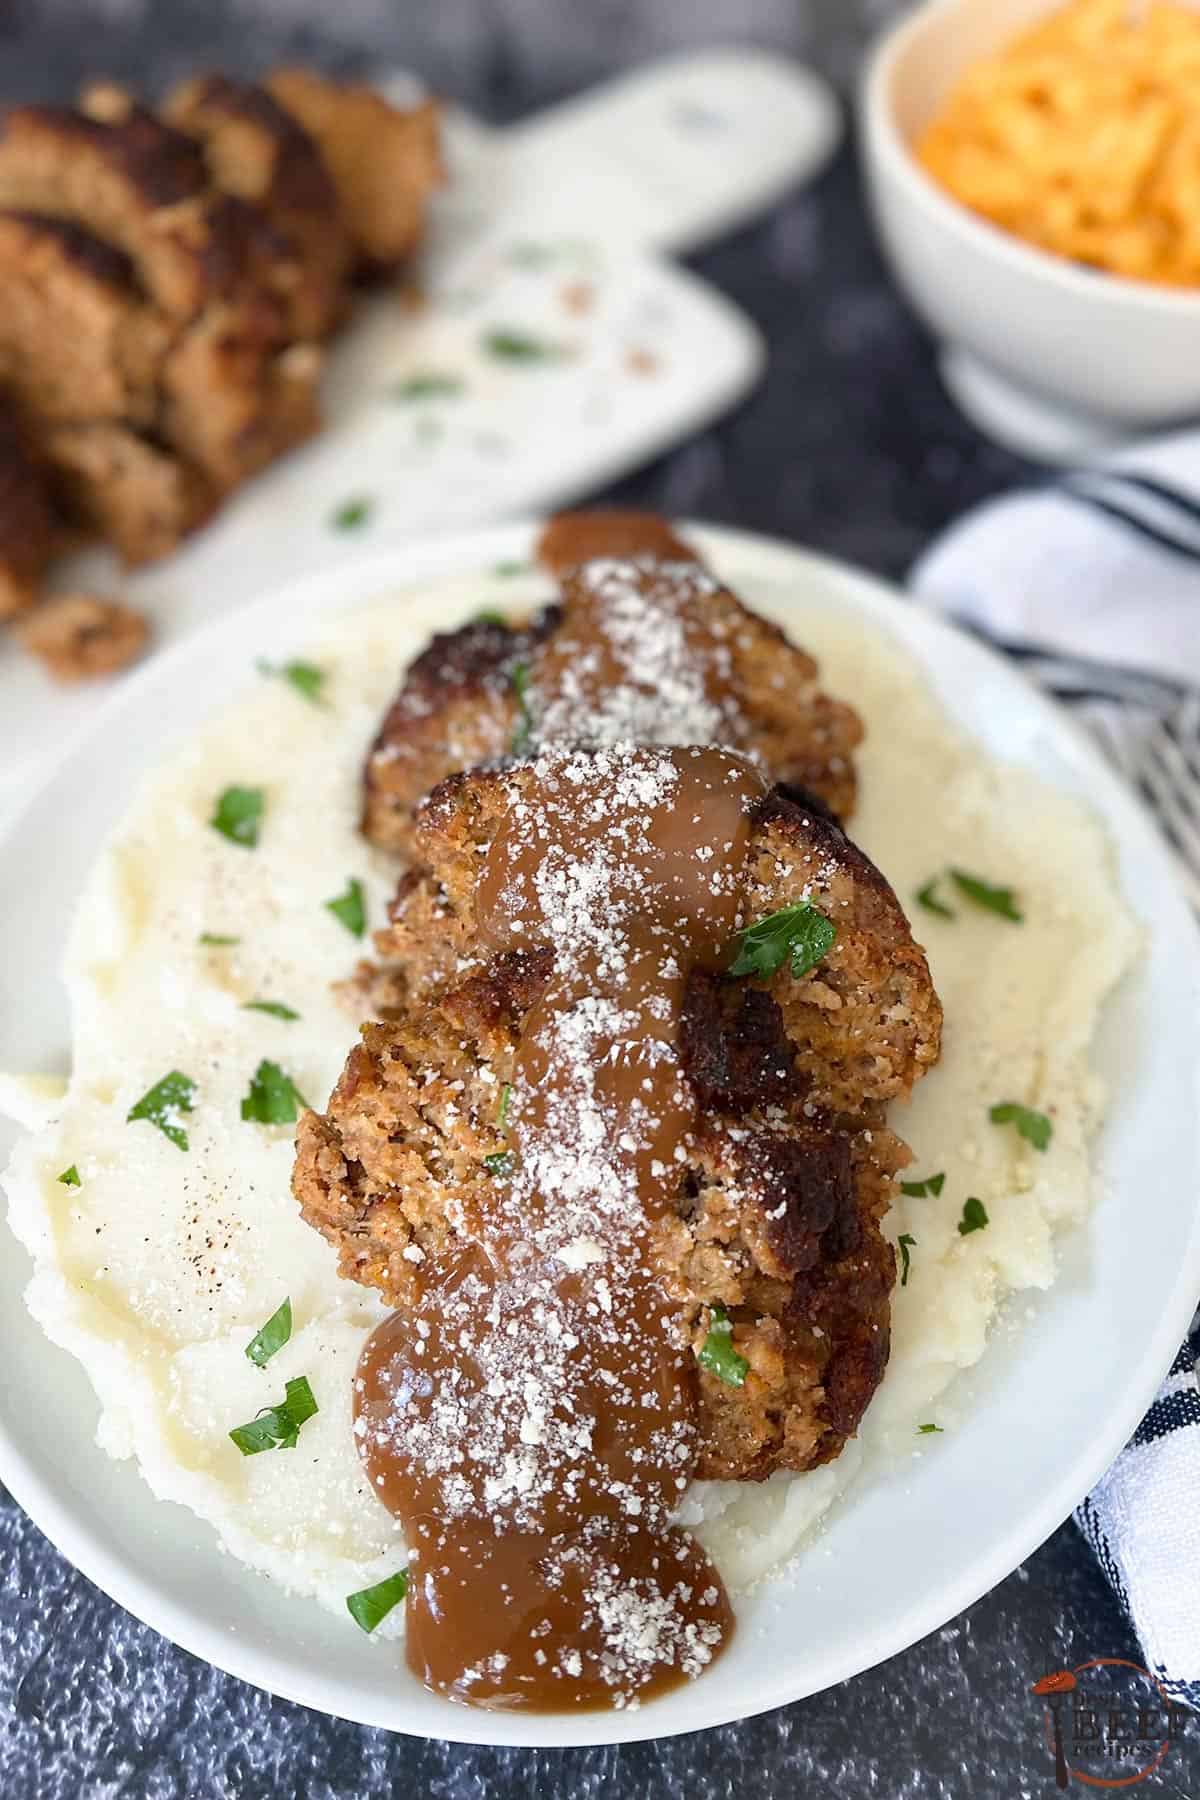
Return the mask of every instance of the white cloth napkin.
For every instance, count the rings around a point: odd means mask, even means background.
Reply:
[[[949,613],[1021,660],[1029,674],[1078,715],[1154,811],[1175,854],[1182,881],[1200,908],[1200,432],[1158,440],[1040,487],[1022,490],[980,507],[944,535],[917,563],[910,580],[918,601]],[[1176,1698],[1200,1708],[1200,1387],[1197,1380],[1200,1315],[1138,1432],[1074,1516],[1136,1627],[1148,1666]]]

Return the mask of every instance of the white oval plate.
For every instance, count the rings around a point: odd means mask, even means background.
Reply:
[[[726,531],[695,531],[696,540],[736,587],[785,616],[789,596],[860,614],[865,628],[886,627],[920,660],[949,711],[993,752],[1084,798],[1106,821],[1118,850],[1123,888],[1147,930],[1147,954],[1108,1005],[1096,1052],[1113,1101],[1097,1150],[1096,1204],[1086,1224],[1060,1239],[1060,1279],[1049,1293],[1020,1302],[1020,1330],[1003,1330],[971,1376],[964,1423],[930,1453],[855,1484],[793,1573],[743,1602],[738,1638],[713,1673],[640,1711],[537,1717],[468,1711],[423,1693],[390,1648],[359,1637],[311,1603],[293,1599],[220,1552],[213,1533],[183,1509],[156,1501],[130,1466],[112,1464],[94,1444],[96,1406],[82,1369],[43,1339],[19,1301],[29,1265],[11,1243],[0,1260],[0,1476],[59,1549],[116,1601],[187,1649],[245,1680],[328,1713],[395,1730],[468,1742],[558,1745],[635,1740],[709,1727],[797,1699],[872,1666],[939,1626],[1004,1577],[1064,1519],[1129,1437],[1182,1338],[1200,1288],[1200,1141],[1195,1086],[1200,1015],[1200,960],[1195,929],[1153,825],[1078,730],[998,657],[870,579],[786,546]],[[0,1068],[66,1069],[70,1025],[57,973],[69,915],[89,866],[144,770],[220,705],[255,658],[301,648],[315,620],[421,579],[528,556],[532,528],[514,525],[354,561],[269,596],[153,662],[124,686],[92,728],[68,747],[55,774],[0,845]]]

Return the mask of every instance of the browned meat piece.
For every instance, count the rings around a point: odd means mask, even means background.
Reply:
[[[214,299],[271,308],[278,326],[279,313],[261,278],[279,244],[258,210],[210,188],[204,157],[193,141],[131,103],[120,117],[107,89],[100,119],[62,107],[20,107],[8,112],[0,139],[0,207],[70,220],[127,254],[145,293],[172,319],[190,320]]]
[[[23,647],[37,655],[54,678],[64,684],[115,672],[137,658],[146,646],[150,631],[145,616],[120,602],[85,593],[64,593],[47,598],[16,629]]]
[[[837,939],[828,957],[803,981],[794,981],[786,963],[766,988],[780,1008],[800,1066],[810,1078],[810,1098],[825,1110],[855,1112],[864,1100],[884,1102],[907,1093],[939,1053],[941,1009],[931,985],[926,959],[888,882],[832,819],[776,788],[758,808],[744,870],[745,898],[741,911],[749,924],[806,899],[836,923]],[[506,772],[478,770],[449,778],[427,800],[417,816],[416,851],[425,868],[406,877],[393,904],[391,925],[375,937],[378,951],[401,968],[412,992],[424,996],[481,965],[475,914],[475,888],[483,850],[490,844],[511,800],[534,779],[528,764]]]
[[[560,578],[582,564],[598,558],[622,558],[647,555],[662,561],[694,561],[696,553],[676,535],[667,520],[653,513],[605,509],[593,511],[563,513],[552,519],[542,531],[535,551],[539,562]]]
[[[206,477],[218,492],[228,492],[320,428],[318,385],[323,353],[313,344],[297,344],[282,351],[245,326],[240,310],[211,307],[184,333],[163,364],[161,430],[164,438]]]
[[[644,514],[566,514],[546,528],[541,553],[565,569],[561,601],[528,630],[479,621],[437,638],[409,670],[368,757],[364,778],[363,831],[380,848],[412,854],[412,810],[439,779],[459,769],[505,757],[520,740],[687,742],[720,741],[758,756],[774,780],[806,788],[840,817],[850,816],[855,799],[854,749],[861,740],[861,724],[853,710],[822,692],[814,660],[710,577],[687,551],[677,560],[677,541],[664,521]],[[618,637],[599,701],[580,693],[580,673],[597,659],[596,633],[610,617]],[[604,544],[620,555],[632,545],[638,551],[633,560],[595,561]],[[516,676],[523,671],[531,733],[518,731],[524,714]],[[644,542],[672,552],[668,562],[639,549]],[[571,559],[581,551],[594,560],[577,567]]]
[[[14,417],[0,410],[0,620],[12,618],[36,604],[40,583],[55,548],[57,526],[44,475],[30,455],[28,444]]]
[[[853,1432],[886,1367],[894,1257],[878,1226],[908,1150],[886,1125],[884,1102],[907,1092],[939,1054],[941,1013],[923,956],[885,879],[829,819],[776,792],[759,806],[744,875],[743,915],[750,921],[807,897],[837,923],[837,939],[821,965],[797,981],[786,967],[764,984],[694,970],[685,1001],[681,1043],[701,1122],[678,1169],[673,1205],[655,1229],[653,1256],[687,1341],[699,1349],[720,1305],[732,1321],[734,1349],[750,1366],[741,1387],[696,1368],[704,1476],[759,1479],[777,1468],[806,1469],[833,1458]],[[410,881],[410,893],[439,894],[441,945],[405,943],[425,959],[426,991],[395,992],[394,1017],[365,1027],[324,1115],[306,1114],[300,1124],[294,1186],[304,1217],[336,1246],[341,1274],[376,1287],[395,1305],[406,1305],[421,1261],[478,1232],[496,1176],[484,1160],[508,1149],[498,1099],[512,1075],[520,1020],[544,990],[554,952],[543,946],[486,960],[474,935],[474,899],[483,846],[530,772],[508,772],[450,779],[423,809],[419,842],[435,873]]]
[[[342,212],[361,266],[367,272],[395,267],[413,254],[423,234],[430,195],[442,180],[438,107],[431,101],[406,110],[390,104],[369,87],[337,82],[308,70],[287,67],[272,74],[266,84],[273,96],[316,142],[338,190]]]
[[[39,447],[52,471],[54,490],[73,519],[109,540],[128,564],[137,565],[168,553],[180,539],[210,516],[215,504],[213,493],[196,471],[159,447],[118,424],[54,426],[39,434]]]
[[[514,742],[519,711],[513,684],[513,670],[530,667],[538,649],[559,621],[558,609],[550,609],[533,627],[515,629],[489,618],[478,619],[452,633],[437,635],[410,667],[373,744],[364,773],[363,832],[381,847],[406,853],[412,850],[412,813],[417,803],[451,772],[489,762],[508,753]]]
[[[73,422],[120,418],[142,427],[154,422],[157,374],[171,333],[165,320],[141,299],[133,283],[129,260],[72,223],[19,213],[0,214],[0,378],[21,408],[40,419]]]
[[[273,270],[273,287],[285,310],[288,335],[301,339],[321,338],[335,326],[343,311],[351,251],[334,184],[320,153],[307,131],[265,88],[211,73],[184,82],[170,95],[163,109],[168,122],[202,143],[211,178],[219,189],[261,207],[288,248]]]

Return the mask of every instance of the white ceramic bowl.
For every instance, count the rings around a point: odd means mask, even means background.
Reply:
[[[44,1338],[20,1301],[31,1264],[0,1223],[0,1478],[70,1560],[118,1601],[185,1648],[261,1687],[333,1714],[405,1732],[474,1742],[567,1745],[656,1737],[700,1729],[781,1705],[867,1669],[945,1622],[1006,1575],[1062,1521],[1128,1439],[1178,1348],[1200,1286],[1200,1137],[1195,1075],[1200,1047],[1200,966],[1195,928],[1154,825],[1079,729],[996,654],[869,579],[792,547],[729,531],[685,528],[704,554],[751,603],[784,625],[811,607],[849,615],[867,632],[888,631],[918,660],[946,709],[995,756],[1017,762],[1090,804],[1111,831],[1124,893],[1146,929],[1146,952],[1107,1005],[1095,1053],[1113,1103],[1095,1148],[1096,1196],[1088,1221],[1059,1237],[1059,1279],[1048,1293],[1022,1295],[1014,1329],[1001,1329],[960,1392],[961,1423],[913,1462],[862,1474],[792,1571],[739,1602],[739,1633],[717,1670],[639,1711],[543,1716],[468,1711],[422,1691],[390,1645],[371,1642],[310,1602],[292,1597],[221,1552],[213,1531],[181,1507],[157,1501],[131,1465],[112,1463],[95,1444],[96,1402],[82,1367]],[[66,748],[56,772],[0,843],[0,1068],[64,1068],[71,1030],[57,971],[74,902],[96,854],[148,767],[226,703],[236,672],[302,648],[314,628],[364,602],[447,573],[477,571],[530,555],[532,527],[512,525],[354,560],[283,588],[156,658],[118,690],[93,726]],[[0,1121],[0,1167],[12,1135]]]
[[[895,274],[915,309],[944,343],[942,373],[955,398],[977,425],[1001,442],[1047,461],[1067,460],[1200,413],[1200,294],[1154,286],[1087,269],[1023,243],[972,213],[940,188],[917,162],[910,148],[964,70],[1060,4],[1062,0],[928,0],[882,38],[868,61],[860,94],[863,155],[875,220]]]

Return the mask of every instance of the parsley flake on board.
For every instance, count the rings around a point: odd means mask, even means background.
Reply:
[[[360,528],[368,522],[372,512],[373,502],[365,496],[357,496],[347,500],[334,510],[330,518],[332,528],[339,531],[348,531]]]
[[[302,1110],[307,1109],[308,1104],[291,1079],[274,1062],[264,1059],[259,1065],[250,1083],[249,1091],[241,1103],[241,1119],[245,1121],[274,1125],[294,1123]]]
[[[917,1240],[911,1234],[902,1234],[898,1240],[902,1264],[901,1287],[907,1286],[910,1269],[910,1247],[917,1247]]]
[[[793,978],[799,979],[823,959],[836,939],[836,928],[826,916],[808,902],[781,909],[738,934],[738,956],[728,971],[731,976],[752,975],[767,979],[773,976],[789,958]]]
[[[951,868],[948,873],[961,893],[973,904],[1016,923],[1023,923],[1024,915],[1017,904],[1015,892],[1012,888],[993,885],[961,869]]]
[[[724,1308],[714,1304],[710,1309],[710,1327],[703,1344],[697,1353],[697,1359],[702,1367],[729,1385],[742,1387],[749,1369],[749,1362],[734,1350],[732,1343],[732,1325]]]
[[[917,1432],[922,1435],[934,1433],[942,1433],[943,1428],[934,1423],[922,1423],[917,1426]]]
[[[129,1111],[126,1122],[146,1121],[154,1125],[179,1149],[185,1152],[189,1150],[188,1135],[179,1122],[180,1115],[191,1113],[197,1085],[187,1076],[177,1071],[172,1071],[152,1087]]]
[[[77,1166],[72,1163],[57,1179],[60,1184],[78,1188],[82,1185]]]
[[[259,838],[259,828],[265,808],[265,795],[263,789],[234,786],[225,789],[219,797],[210,825],[232,842],[246,848],[256,848]]]
[[[507,622],[502,612],[495,609],[482,609],[474,615],[472,623],[479,624],[487,624],[505,628]]]
[[[561,361],[566,353],[561,345],[516,328],[496,327],[483,332],[480,341],[482,350],[492,358],[526,366]]]
[[[351,1616],[364,1632],[371,1633],[393,1609],[405,1599],[408,1586],[408,1572],[404,1569],[371,1587],[348,1596],[345,1604]]]
[[[988,1215],[982,1202],[978,1198],[971,1196],[965,1201],[961,1220],[958,1225],[958,1233],[964,1236],[988,1226],[989,1220]]]
[[[511,560],[500,562],[493,566],[491,573],[494,577],[502,579],[510,579],[531,572],[534,564],[526,561]]]
[[[287,1297],[244,1349],[246,1357],[260,1368],[264,1368],[269,1361],[288,1341],[292,1335],[293,1321],[290,1297]]]
[[[345,893],[325,903],[326,910],[332,913],[347,930],[361,939],[366,929],[366,902],[364,884],[357,878],[350,878]]]
[[[502,1178],[510,1174],[515,1165],[515,1157],[511,1151],[501,1151],[486,1156],[483,1160],[484,1166],[493,1177]]]
[[[323,704],[322,691],[326,676],[325,672],[315,665],[302,660],[294,660],[282,665],[274,665],[265,660],[260,659],[257,665],[259,672],[267,677],[277,677],[286,681],[307,700],[316,705]]]
[[[934,876],[917,891],[915,896],[917,903],[930,912],[952,920],[958,915],[938,895],[936,889],[941,876]]]
[[[902,1193],[911,1197],[921,1197],[938,1196],[942,1191],[945,1181],[945,1172],[940,1172],[923,1180],[901,1181],[899,1185]]]
[[[210,947],[225,947],[238,945],[241,940],[236,936],[217,934],[205,932],[199,935],[198,942],[202,945]]]
[[[392,399],[401,403],[407,403],[457,397],[463,392],[464,384],[460,377],[451,373],[434,370],[416,372],[401,380],[390,390]]]
[[[286,1382],[284,1400],[279,1406],[262,1409],[250,1423],[231,1429],[228,1435],[246,1457],[273,1449],[290,1449],[296,1446],[300,1427],[319,1410],[307,1378],[303,1376]]]
[[[510,744],[510,753],[514,756],[523,756],[528,753],[533,737],[533,718],[528,701],[528,694],[530,671],[527,663],[519,662],[512,666],[510,673],[510,682],[517,699],[518,719]]]
[[[1051,1140],[1053,1129],[1052,1121],[1047,1115],[1014,1102],[1004,1102],[992,1106],[989,1110],[989,1118],[992,1123],[1000,1125],[1010,1123],[1014,1124],[1019,1135],[1040,1152],[1045,1152]]]
[[[287,1022],[296,1021],[302,1016],[285,1004],[280,1002],[263,1000],[254,1000],[243,1004],[242,1010],[251,1010],[263,1013]]]

